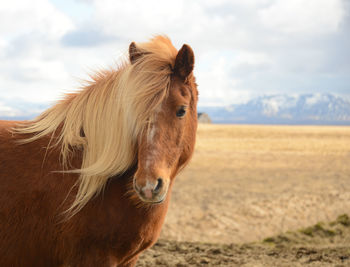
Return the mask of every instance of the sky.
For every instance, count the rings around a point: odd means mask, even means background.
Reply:
[[[232,104],[243,103],[255,96],[277,94],[332,93],[346,98],[350,98],[350,1],[344,0],[181,0],[150,0],[146,1],[138,0],[123,1],[119,0],[13,0],[2,2],[0,6],[0,111],[10,111],[9,103],[52,103],[62,97],[63,92],[70,92],[79,88],[81,80],[88,79],[88,73],[108,67],[117,66],[118,58],[125,57],[130,41],[143,42],[158,34],[166,34],[178,49],[186,42],[194,49],[196,61],[194,72],[196,76],[200,95],[199,106],[224,106]]]

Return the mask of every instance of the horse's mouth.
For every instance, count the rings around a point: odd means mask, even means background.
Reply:
[[[163,203],[166,197],[164,196],[162,199],[154,201],[147,200],[139,196],[142,201],[148,204],[155,205]]]
[[[146,203],[149,204],[153,205],[154,204],[161,204],[166,199],[167,193],[166,191],[163,195],[153,199],[149,199],[145,197],[142,191],[140,193],[139,191],[135,189],[136,192],[141,201]]]

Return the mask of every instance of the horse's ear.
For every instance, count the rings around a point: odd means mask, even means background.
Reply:
[[[136,42],[132,42],[129,46],[129,56],[131,64],[132,64],[139,58],[144,54],[137,48],[137,47],[135,43]]]
[[[194,55],[193,51],[189,45],[185,44],[184,44],[178,53],[175,60],[174,73],[174,74],[179,76],[181,79],[185,80],[188,76],[193,70],[194,66]]]

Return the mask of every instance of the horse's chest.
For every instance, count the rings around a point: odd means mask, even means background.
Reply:
[[[113,249],[112,253],[119,261],[121,260],[138,254],[149,247],[155,243],[159,236],[164,219],[166,210],[148,214],[141,214],[138,216],[134,216],[125,221],[121,224],[115,230],[112,247]]]
[[[78,227],[77,232],[81,232],[78,243],[83,246],[106,252],[119,263],[124,261],[127,258],[135,256],[156,242],[161,230],[162,225],[164,221],[168,206],[168,199],[161,204],[148,207],[138,206],[126,199],[115,199],[116,194],[106,194],[103,202],[96,201],[91,203],[90,209],[86,209],[86,213],[81,214],[80,220],[73,224]]]
[[[159,235],[162,225],[164,221],[166,210],[160,209],[162,210],[157,210],[147,213],[142,213],[138,214],[132,218],[133,221],[128,220],[123,223],[127,227],[122,227],[117,231],[124,236],[125,230],[128,234],[126,239],[130,239],[130,236],[133,236],[133,239],[138,241],[140,243],[151,243],[155,242]]]

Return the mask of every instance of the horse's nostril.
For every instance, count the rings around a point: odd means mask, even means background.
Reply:
[[[162,178],[158,178],[157,180],[157,184],[155,188],[153,190],[154,193],[159,193],[163,186],[163,180]]]

